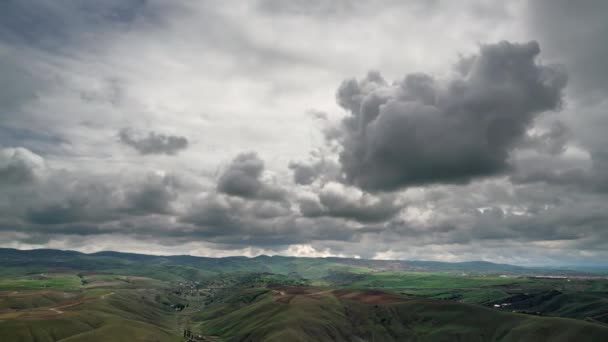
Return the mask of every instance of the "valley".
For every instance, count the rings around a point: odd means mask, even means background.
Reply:
[[[253,258],[200,258],[184,256],[165,257],[107,252],[92,254],[51,250],[21,251],[6,249],[0,251],[0,340],[7,341],[280,341],[530,341],[568,341],[583,335],[598,341],[608,338],[608,280],[603,272],[590,273],[574,270],[541,270],[494,264],[434,264],[424,267],[419,263],[328,258],[261,257]]]

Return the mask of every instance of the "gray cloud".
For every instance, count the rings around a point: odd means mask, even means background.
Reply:
[[[546,51],[546,56],[554,60],[558,59],[565,64],[568,69],[572,87],[569,92],[571,106],[563,118],[572,129],[572,139],[582,145],[590,154],[594,165],[588,170],[572,164],[569,169],[579,169],[575,172],[550,169],[544,170],[550,183],[558,181],[561,184],[582,184],[585,188],[598,189],[603,191],[607,188],[605,183],[608,178],[608,155],[605,150],[608,143],[606,132],[608,125],[608,104],[605,95],[608,90],[608,70],[604,67],[608,58],[608,46],[605,42],[608,35],[608,23],[603,15],[608,9],[608,2],[599,0],[590,0],[574,2],[560,0],[554,1],[533,1],[529,6],[530,11],[527,16],[527,23],[531,31],[542,43]]]
[[[43,225],[51,225],[75,223],[100,223],[121,218],[119,211],[120,196],[117,190],[103,183],[92,180],[69,180],[70,174],[61,173],[53,176],[49,183],[38,187],[36,192],[32,194],[26,194],[24,200],[29,202],[24,203],[27,207],[24,218],[26,222]]]
[[[150,174],[142,184],[140,184],[135,188],[128,192],[126,196],[126,211],[136,214],[168,214],[172,212],[171,204],[178,196],[177,191],[179,187],[178,180],[172,176],[162,176]]]
[[[327,181],[336,180],[340,178],[340,168],[338,164],[333,161],[322,158],[321,159],[309,162],[290,162],[289,167],[293,172],[293,179],[296,184],[303,185],[309,185],[319,178],[322,178]]]
[[[318,177],[322,170],[320,168],[317,164],[310,165],[296,162],[289,163],[289,168],[293,170],[294,183],[302,185],[308,185],[314,182],[314,180]]]
[[[125,128],[119,131],[119,138],[122,143],[131,147],[138,151],[139,153],[144,155],[153,154],[159,154],[174,155],[188,147],[188,139],[184,137],[171,135],[167,135],[154,132],[150,132],[146,135],[141,136],[130,129]]]
[[[242,153],[235,157],[231,163],[219,178],[217,188],[219,192],[235,196],[252,199],[263,199],[279,201],[283,200],[286,194],[285,191],[277,186],[263,182],[261,178],[264,170],[264,162],[253,152]]]
[[[194,237],[203,238],[207,241],[229,245],[238,248],[249,245],[277,248],[291,244],[306,243],[322,240],[347,241],[356,241],[358,234],[358,230],[342,220],[321,217],[312,219],[299,216],[288,208],[272,201],[253,201],[231,196],[219,194],[209,194],[192,203],[192,205],[180,219],[181,222],[194,225],[194,227],[185,227],[173,232],[175,236]]]
[[[342,123],[342,135],[339,139],[343,149],[340,155],[342,169],[350,182],[368,190],[389,190],[417,184],[467,182],[476,177],[495,175],[507,170],[510,152],[523,137],[540,112],[559,109],[566,77],[560,68],[541,65],[535,61],[541,49],[536,42],[523,44],[501,43],[481,46],[479,54],[462,60],[458,66],[461,75],[444,83],[424,74],[410,74],[402,81],[390,85],[376,72],[371,72],[361,82],[353,79],[343,82],[337,93],[337,102],[351,114]]]
[[[336,183],[330,183],[323,187],[316,198],[302,198],[299,203],[301,213],[307,217],[320,217],[325,216],[329,217],[342,218],[366,223],[387,221],[396,215],[402,207],[396,203],[394,196],[381,195],[377,197],[354,189],[350,189]]]
[[[246,6],[236,2],[111,0],[100,2],[3,1],[0,5],[0,146],[0,240],[3,246],[34,248],[118,249],[138,252],[209,255],[278,253],[448,260],[485,259],[506,262],[603,262],[608,256],[606,117],[606,3],[599,1],[490,2],[481,0],[449,1],[286,1],[260,0]],[[331,95],[345,75],[356,75],[372,66],[392,80],[405,70],[426,70],[391,83],[375,72],[361,80],[345,81],[337,99],[348,118],[336,125],[344,113]],[[563,111],[554,116],[538,114],[560,108],[563,71],[547,64],[564,63],[569,76]],[[543,53],[532,43],[483,45],[478,53],[476,43],[504,40],[538,39]],[[201,142],[178,158],[140,158],[126,148],[141,154],[178,154],[196,140]],[[228,166],[221,164],[244,147],[264,154],[266,162],[253,154],[239,156]],[[446,58],[460,52],[466,55],[452,70],[446,68]],[[121,145],[107,143],[125,126]],[[136,131],[144,126],[155,131]]]
[[[554,121],[550,127],[547,130],[537,133],[530,134],[524,137],[521,141],[519,147],[524,148],[530,148],[535,149],[542,153],[547,154],[556,155],[565,151],[566,145],[569,141],[571,137],[571,131],[562,121]]]
[[[36,177],[36,171],[39,169],[44,168],[44,160],[39,156],[24,148],[0,148],[0,185],[17,185],[33,181]]]
[[[600,0],[587,0],[575,2],[564,0],[539,0],[530,3],[530,11],[527,16],[529,25],[533,34],[539,38],[548,55],[554,59],[559,59],[561,63],[567,64],[570,75],[571,83],[578,96],[588,99],[596,97],[603,98],[608,85],[608,71],[604,69],[605,62],[608,58],[608,47],[605,43],[608,32],[608,24],[603,14],[608,11],[608,2]]]
[[[172,204],[178,197],[177,190],[181,188],[180,181],[173,175],[144,174],[137,177],[130,175],[122,177],[116,174],[100,174],[80,172],[50,168],[42,157],[24,148],[5,148],[0,150],[0,173],[2,181],[0,185],[3,189],[0,199],[0,212],[6,220],[22,224],[47,225],[68,225],[77,223],[83,225],[97,225],[134,216],[143,216],[153,214],[171,214]]]
[[[86,32],[72,30],[76,27],[87,27],[88,31],[105,30],[125,26],[134,21],[139,16],[148,15],[152,16],[152,10],[146,0],[112,0],[101,3],[74,1],[64,1],[60,3],[49,2],[40,0],[35,0],[26,2],[14,1],[5,1],[0,4],[0,39],[28,45],[41,47],[47,49],[57,49],[67,43],[72,43],[86,37]]]

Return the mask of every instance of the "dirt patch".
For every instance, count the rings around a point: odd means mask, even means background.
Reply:
[[[115,293],[113,292],[105,294],[104,294],[99,298],[104,299],[105,299],[109,296],[113,295]]]
[[[332,296],[343,299],[355,300],[356,301],[368,304],[386,304],[403,302],[409,300],[409,298],[401,295],[375,290],[363,290],[341,289],[324,289],[305,287],[288,287],[277,287],[273,288],[273,293],[276,301],[280,303],[289,304],[297,297],[302,296],[308,298],[313,298],[319,300],[327,296]]]
[[[315,292],[317,289],[305,287],[300,287],[296,286],[292,287],[286,286],[276,286],[272,287],[268,287],[277,292],[280,293],[284,293],[284,295],[302,295],[307,294],[313,292]]]
[[[88,289],[92,288],[101,287],[111,287],[123,285],[124,283],[123,281],[115,280],[92,280],[87,283],[84,287]]]
[[[337,290],[333,292],[336,297],[354,300],[364,303],[369,304],[386,304],[403,302],[408,300],[408,298],[400,295],[374,290],[355,291],[351,290]]]
[[[276,297],[276,302],[284,304],[289,304],[295,297],[295,295],[284,295],[286,296],[281,296],[277,298]]]

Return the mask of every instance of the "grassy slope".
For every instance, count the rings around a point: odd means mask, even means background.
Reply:
[[[143,340],[166,341],[181,341],[175,330],[175,315],[169,308],[156,300],[160,285],[155,280],[129,277],[118,277],[121,281],[117,283],[108,283],[106,287],[88,289],[83,286],[80,290],[66,289],[63,282],[54,282],[55,288],[35,289],[25,289],[18,286],[18,290],[4,289],[0,295],[0,341],[103,341],[128,341]],[[102,276],[103,281],[114,281],[115,277]],[[14,282],[7,282],[6,285],[15,289]],[[90,279],[98,278],[92,275]]]
[[[63,340],[70,341],[131,341],[152,338],[157,341],[179,341],[178,336],[171,331],[174,318],[159,305],[151,300],[148,294],[143,294],[138,291],[122,291],[104,299],[94,300],[70,307],[58,309],[63,313],[50,312],[46,313],[40,311],[39,317],[33,316],[27,319],[4,320],[0,322],[0,341],[38,341],[42,342]]]
[[[569,341],[585,336],[586,340],[608,340],[608,328],[580,321],[554,318],[547,318],[502,312],[466,304],[415,299],[399,300],[388,303],[369,303],[349,296],[337,295],[333,292],[316,295],[296,295],[283,301],[282,296],[267,292],[249,303],[234,300],[216,304],[208,313],[197,318],[202,321],[200,328],[205,334],[222,336],[229,341],[397,341],[406,340],[437,341]]]

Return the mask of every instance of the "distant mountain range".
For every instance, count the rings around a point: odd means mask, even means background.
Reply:
[[[519,275],[587,275],[592,274],[590,269],[573,269],[526,267],[482,261],[454,262],[446,262],[411,260],[374,260],[336,257],[318,258],[261,255],[256,257],[235,256],[231,257],[215,258],[184,255],[164,256],[105,251],[88,254],[74,251],[47,249],[24,250],[0,248],[0,264],[5,267],[28,267],[33,269],[46,268],[78,270],[110,271],[127,268],[132,268],[145,274],[147,271],[156,273],[161,270],[171,273],[201,273],[205,274],[231,272],[269,272],[277,274],[297,273],[303,277],[313,279],[325,276],[331,271],[386,271],[416,271]]]

